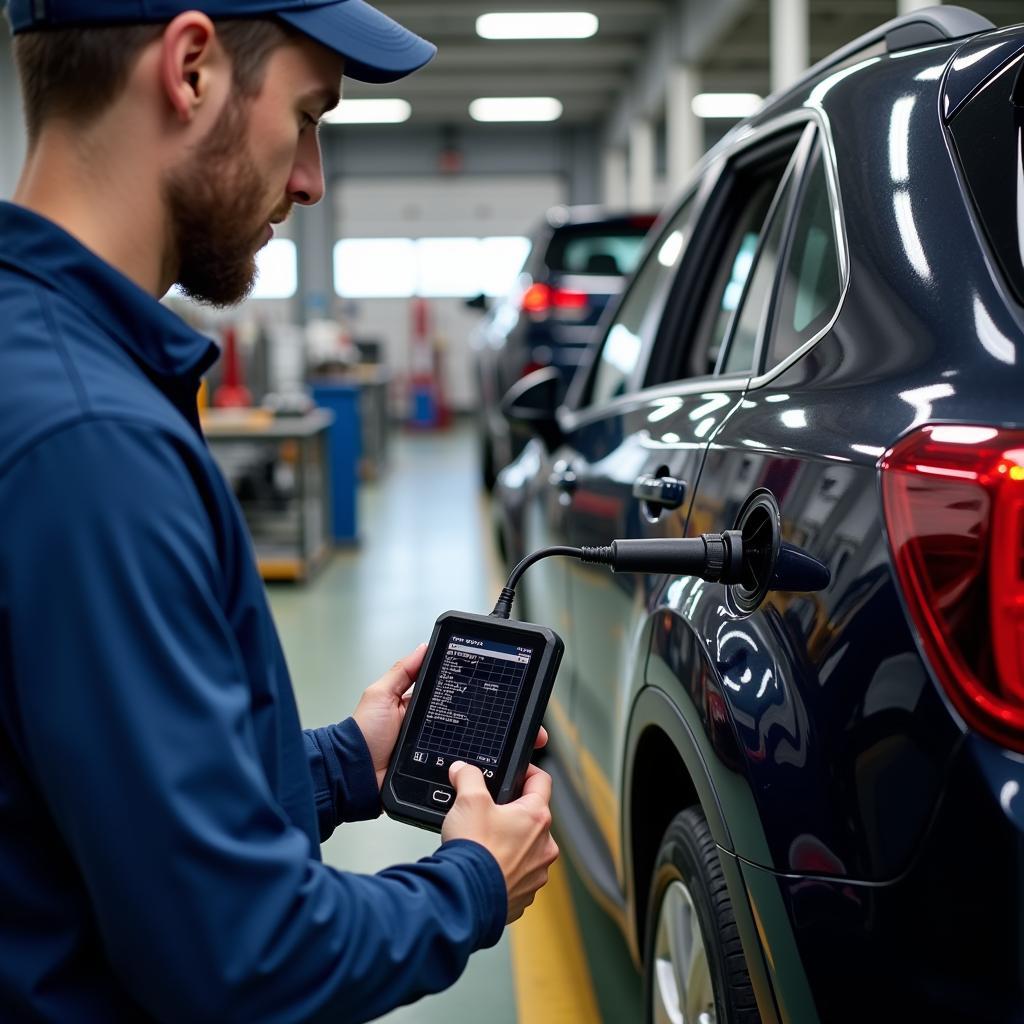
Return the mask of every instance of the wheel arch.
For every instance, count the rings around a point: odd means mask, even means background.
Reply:
[[[697,802],[702,807],[717,846],[732,851],[732,840],[714,786],[689,724],[673,701],[660,688],[649,686],[640,691],[633,706],[627,738],[626,775],[624,779],[623,822],[624,875],[629,946],[636,963],[641,963],[649,886],[660,841],[669,823],[678,812]]]

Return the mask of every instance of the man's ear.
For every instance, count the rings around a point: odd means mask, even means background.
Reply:
[[[213,80],[224,64],[223,52],[217,42],[214,25],[208,16],[198,11],[190,11],[179,15],[169,23],[162,36],[160,62],[161,84],[174,115],[182,123],[189,123],[204,103],[208,103]]]

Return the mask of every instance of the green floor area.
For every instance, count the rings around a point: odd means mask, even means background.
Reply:
[[[488,612],[494,600],[488,512],[477,485],[475,436],[466,426],[441,434],[397,437],[388,471],[380,482],[361,487],[358,547],[337,553],[313,581],[306,585],[275,585],[270,588],[271,603],[289,662],[304,724],[319,725],[348,716],[364,688],[401,656],[428,638],[436,616],[447,609]],[[508,936],[494,948],[473,957],[463,977],[451,990],[389,1014],[384,1020],[391,1024],[458,1024],[484,1020],[489,1024],[518,1023]],[[639,1019],[639,986],[619,931],[592,901],[571,871],[573,897],[605,1024],[628,1024]],[[368,873],[429,854],[438,843],[432,834],[384,819],[342,827],[323,848],[326,861],[342,869]]]

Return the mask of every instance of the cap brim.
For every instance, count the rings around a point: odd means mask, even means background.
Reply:
[[[373,83],[393,82],[419,69],[431,60],[437,51],[436,46],[408,30],[363,0],[341,0],[311,8],[276,12],[280,18],[304,34],[346,58],[345,75],[356,80]]]

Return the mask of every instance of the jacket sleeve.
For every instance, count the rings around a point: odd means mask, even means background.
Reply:
[[[337,824],[372,819],[380,815],[382,805],[371,756],[362,733],[352,717],[338,724],[322,728],[305,730],[304,736],[314,790],[320,839],[323,843],[331,836]]]
[[[305,833],[290,823],[268,785],[254,735],[249,690],[233,633],[223,613],[215,537],[185,444],[153,428],[110,421],[83,421],[41,441],[0,478],[0,503],[6,527],[22,539],[1,570],[11,599],[9,664],[23,757],[84,881],[110,963],[134,998],[157,1020],[204,1022],[365,1021],[455,981],[473,950],[496,943],[506,915],[504,882],[495,860],[471,842],[446,843],[433,856],[368,877],[340,872],[320,863]]]

